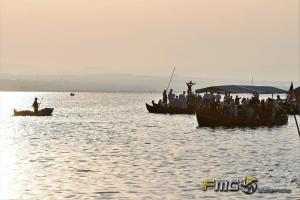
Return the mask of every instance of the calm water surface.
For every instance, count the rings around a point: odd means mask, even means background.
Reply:
[[[159,98],[160,94],[152,93],[76,93],[76,97],[70,97],[68,93],[43,93],[1,92],[0,100],[0,199],[59,199],[63,198],[100,199],[219,199],[261,198],[268,199],[300,199],[300,140],[295,125],[294,119],[290,116],[288,125],[274,128],[242,129],[223,129],[197,128],[197,122],[195,116],[181,115],[165,115],[151,114],[147,112],[144,103]],[[242,179],[246,176],[256,176],[259,181],[259,187],[281,188],[292,189],[292,194],[260,194],[246,195],[241,192],[230,192],[226,193],[210,191],[205,192],[201,191],[201,181],[206,178],[227,179]],[[42,107],[55,107],[53,117],[12,117],[13,108],[22,109],[30,109],[34,96],[43,97]]]

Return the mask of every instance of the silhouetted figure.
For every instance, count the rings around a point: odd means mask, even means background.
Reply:
[[[167,104],[167,98],[168,100],[167,92],[165,89],[163,92],[163,103]]]
[[[224,99],[225,104],[226,103],[230,103],[230,95],[226,93],[225,92]]]
[[[219,103],[221,102],[221,96],[219,91],[216,96],[216,102]]]
[[[236,95],[235,102],[236,105],[239,105],[239,102],[241,98]]]
[[[171,88],[168,94],[169,106],[171,106],[172,108],[173,104],[173,99],[174,99],[173,95],[173,91]]]
[[[277,95],[277,102],[281,102],[282,100],[280,96],[281,95]]]
[[[155,101],[153,99],[151,102],[154,107],[155,105]]]
[[[32,105],[32,106],[34,109],[34,113],[37,113],[38,111],[39,103],[37,102],[38,100],[36,97]]]
[[[193,83],[191,80],[190,82],[186,83],[188,87],[187,94],[190,95],[192,94],[192,86],[196,84],[197,83]]]

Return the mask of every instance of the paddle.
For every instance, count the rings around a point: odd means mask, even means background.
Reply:
[[[43,96],[39,104],[39,106],[40,106],[43,100]]]

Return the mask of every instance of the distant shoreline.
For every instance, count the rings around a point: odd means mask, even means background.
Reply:
[[[32,76],[19,76],[4,74],[0,74],[0,91],[47,92],[130,92],[151,93],[162,92],[167,86],[169,79],[167,76],[149,76],[139,75],[117,74],[100,74],[76,76],[67,75],[63,76],[39,76],[38,79]],[[173,81],[172,79],[170,90],[171,88],[176,92],[181,92],[187,90],[186,82],[191,80],[196,83],[193,90],[214,85],[235,85],[239,84],[248,85],[252,85],[251,80],[227,79],[220,78],[186,77],[174,76]],[[254,85],[258,86],[261,85],[272,86],[287,90],[289,88],[291,81],[254,81]],[[294,81],[294,87],[298,87],[299,83]]]
[[[37,91],[29,90],[0,90],[0,94],[2,92],[17,92],[40,93],[44,93],[42,92],[49,93],[70,93],[72,92],[76,94],[77,93],[162,93],[162,91],[53,91],[42,91],[35,90]]]

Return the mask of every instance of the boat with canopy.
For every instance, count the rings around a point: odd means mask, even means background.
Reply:
[[[255,96],[250,100],[250,104],[246,104],[242,105],[231,102],[228,103],[222,102],[217,103],[213,102],[205,102],[196,109],[196,115],[199,127],[215,127],[219,126],[228,127],[247,127],[270,126],[277,126],[287,124],[288,120],[288,117],[286,113],[283,109],[278,109],[276,112],[272,110],[275,103],[270,97],[265,104],[263,99],[261,102],[258,98],[259,94],[271,94],[272,96],[275,94],[286,94],[287,91],[279,88],[268,86],[260,86],[238,85],[221,85],[219,86],[212,86],[196,90],[196,93],[209,93],[213,94],[214,93],[230,95],[231,94],[252,94]],[[226,111],[231,108],[235,109],[235,115],[229,115]],[[249,116],[245,114],[249,109],[253,114]],[[265,112],[261,112],[262,109]],[[223,109],[218,109],[221,107]]]
[[[255,93],[262,94],[285,94],[289,93],[285,90],[278,88],[270,86],[259,86],[239,85],[221,85],[219,86],[212,86],[196,90],[196,93],[202,93],[207,92],[218,93],[241,94],[243,93],[246,94],[251,94]]]

